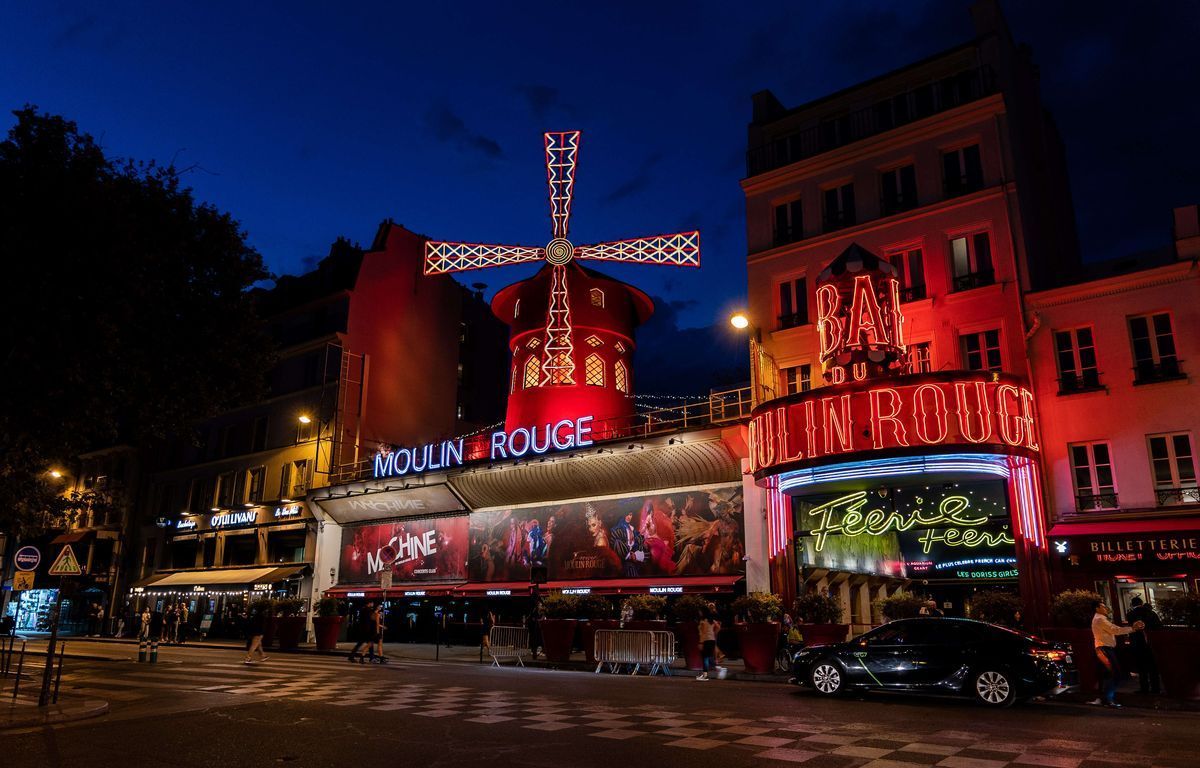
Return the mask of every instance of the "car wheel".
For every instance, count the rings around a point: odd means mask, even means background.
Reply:
[[[844,685],[843,674],[840,668],[832,662],[827,660],[820,662],[813,667],[810,676],[811,685],[818,693],[828,696],[836,695],[842,691]]]
[[[1014,682],[1007,673],[994,670],[986,670],[975,675],[973,683],[973,692],[977,700],[985,705],[993,707],[1006,707],[1012,705],[1018,696]]]

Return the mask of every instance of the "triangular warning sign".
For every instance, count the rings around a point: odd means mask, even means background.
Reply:
[[[83,572],[76,558],[70,545],[65,545],[48,571],[48,574],[54,576],[72,576],[81,575]]]

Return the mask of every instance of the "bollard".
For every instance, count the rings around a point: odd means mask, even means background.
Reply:
[[[52,699],[53,703],[57,703],[61,681],[64,655],[65,651],[65,643],[61,643],[58,658],[58,666],[53,690]]]
[[[150,663],[156,663],[158,654],[158,640],[150,640],[150,655],[149,659]]]
[[[17,699],[23,669],[23,665],[27,643],[23,639],[21,653],[18,662],[12,697],[14,701]]]
[[[147,650],[148,642],[146,638],[140,638],[139,642],[138,663],[147,662]]]

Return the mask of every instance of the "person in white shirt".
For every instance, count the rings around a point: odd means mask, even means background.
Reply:
[[[1096,655],[1100,664],[1101,680],[1101,697],[1094,700],[1091,704],[1117,708],[1121,706],[1115,702],[1115,692],[1121,675],[1116,650],[1116,637],[1131,634],[1142,629],[1144,624],[1139,621],[1128,627],[1120,627],[1109,620],[1110,610],[1106,604],[1097,600],[1094,605],[1094,614],[1091,625]]]

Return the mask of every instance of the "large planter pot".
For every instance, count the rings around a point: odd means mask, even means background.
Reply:
[[[1090,629],[1053,627],[1042,629],[1041,638],[1058,643],[1065,642],[1071,644],[1073,660],[1077,671],[1080,692],[1089,695],[1099,695],[1099,663],[1094,650],[1094,639]]]
[[[306,616],[281,616],[276,619],[275,626],[275,632],[280,650],[295,650],[299,645],[305,634],[306,622]]]
[[[593,619],[581,623],[580,630],[582,643],[586,660],[590,664],[595,662],[595,631],[602,629],[620,629],[620,620],[612,619]]]
[[[317,616],[313,618],[314,630],[317,650],[324,651],[336,650],[343,617],[338,615],[331,616]]]
[[[1200,630],[1168,629],[1147,632],[1150,647],[1154,654],[1157,666],[1167,694],[1173,697],[1194,700],[1200,699]]]
[[[577,622],[573,619],[540,619],[539,623],[542,639],[542,645],[547,660],[553,662],[565,662],[569,660]]]
[[[849,624],[799,624],[796,628],[800,631],[805,646],[826,645],[844,642],[848,637]]]
[[[778,622],[750,623],[736,626],[744,665],[746,673],[763,675],[773,673],[780,631]]]
[[[269,615],[264,618],[264,624],[263,645],[264,649],[272,647],[275,643],[277,631],[277,616]]]
[[[703,668],[702,650],[699,638],[699,623],[694,621],[686,621],[676,624],[676,633],[679,639],[681,651],[686,663],[687,670],[699,670]]]
[[[626,622],[622,628],[627,630],[660,631],[667,631],[668,628],[666,620],[643,620],[636,619]]]

